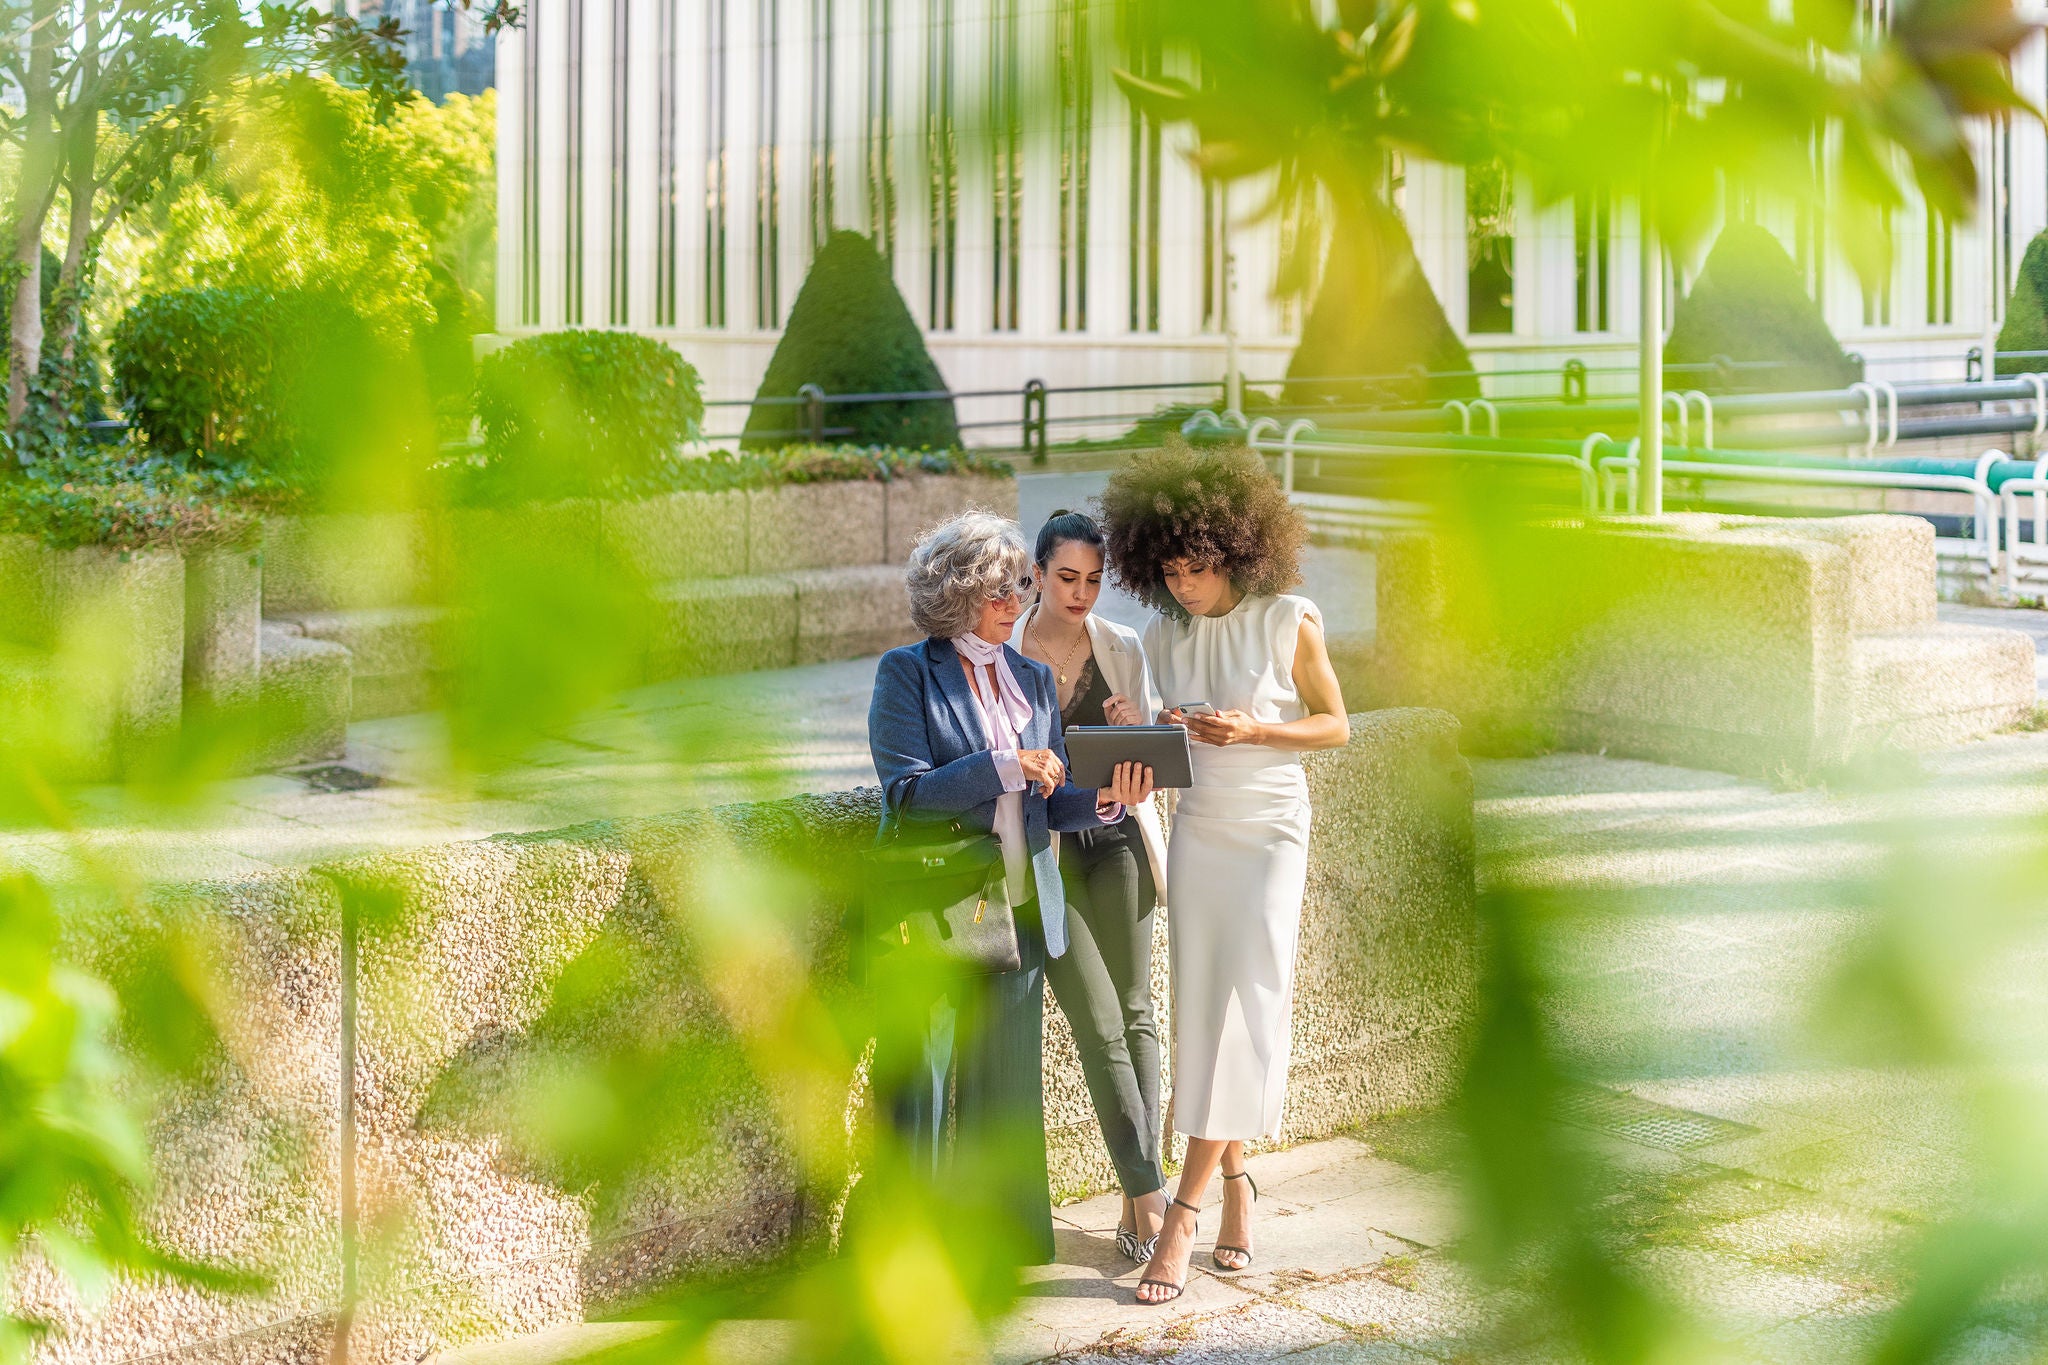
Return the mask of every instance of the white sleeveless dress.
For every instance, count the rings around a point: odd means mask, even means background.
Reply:
[[[1194,743],[1193,786],[1181,793],[1173,817],[1168,853],[1169,946],[1174,1008],[1173,1127],[1183,1135],[1218,1141],[1276,1136],[1283,1116],[1290,1051],[1294,972],[1310,825],[1306,778],[1298,754],[1252,745],[1212,746]],[[1202,701],[1277,724],[1308,714],[1292,682],[1299,628],[1305,617],[1321,622],[1319,610],[1304,597],[1247,595],[1228,615],[1179,621],[1156,617],[1144,632],[1145,651],[1166,706]]]

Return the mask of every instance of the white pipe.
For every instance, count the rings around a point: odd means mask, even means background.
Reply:
[[[1314,433],[1318,428],[1311,419],[1298,418],[1287,425],[1284,433],[1282,449],[1282,485],[1284,493],[1291,498],[1294,492],[1296,441],[1304,433]]]
[[[1690,405],[1681,393],[1666,390],[1662,395],[1661,407],[1676,406],[1677,418],[1675,425],[1676,443],[1681,448],[1690,448],[1688,415]]]
[[[1878,442],[1878,392],[1874,385],[1867,381],[1857,381],[1849,386],[1848,391],[1865,395],[1867,407],[1867,419],[1866,456],[1873,456]]]
[[[1711,398],[1706,392],[1695,389],[1687,392],[1684,397],[1689,400],[1695,400],[1700,404],[1702,433],[1701,440],[1701,448],[1714,449],[1714,416]]]
[[[1460,434],[1469,436],[1471,432],[1471,415],[1470,410],[1466,404],[1459,400],[1448,400],[1443,405],[1443,410],[1447,412],[1455,411],[1460,423]]]
[[[1497,440],[1500,436],[1500,420],[1498,411],[1493,402],[1483,398],[1472,400],[1469,408],[1474,411],[1484,407],[1488,419],[1489,435]]]
[[[1890,381],[1880,380],[1868,381],[1887,398],[1887,424],[1884,444],[1888,447],[1895,446],[1898,438],[1898,396],[1896,388]]]

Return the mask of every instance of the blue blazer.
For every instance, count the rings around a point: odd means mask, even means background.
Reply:
[[[934,638],[888,651],[879,662],[868,722],[871,751],[885,799],[880,838],[902,821],[959,819],[967,828],[990,832],[1003,787],[958,653],[949,640]],[[1045,798],[1029,785],[1023,793],[1023,820],[1048,955],[1060,957],[1068,946],[1063,885],[1049,830],[1072,832],[1099,827],[1096,790],[1066,784]],[[1033,708],[1019,747],[1051,749],[1066,763],[1055,681],[1049,668],[1004,645],[1005,658]]]

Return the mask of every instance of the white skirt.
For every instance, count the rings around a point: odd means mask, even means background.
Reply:
[[[1221,781],[1185,790],[1174,813],[1168,852],[1169,943],[1174,1005],[1173,1128],[1181,1134],[1213,1141],[1277,1136],[1282,1121],[1291,1048],[1291,1012],[1301,905],[1305,886],[1310,815],[1305,774],[1297,761],[1237,766],[1239,771],[1198,773]]]

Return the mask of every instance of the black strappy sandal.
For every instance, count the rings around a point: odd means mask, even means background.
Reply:
[[[1252,1250],[1245,1247],[1218,1245],[1212,1249],[1212,1262],[1218,1269],[1228,1273],[1235,1273],[1249,1268],[1253,1262]],[[1258,1189],[1248,1169],[1235,1174],[1224,1174],[1223,1180],[1245,1179],[1251,1188],[1253,1203],[1258,1201]],[[1220,1254],[1226,1252],[1237,1253],[1245,1258],[1243,1265],[1230,1265],[1220,1260]]]
[[[1135,1300],[1142,1306],[1158,1307],[1178,1299],[1185,1291],[1185,1273],[1181,1284],[1155,1279],[1140,1279],[1139,1289],[1149,1286],[1168,1288],[1173,1291],[1171,1295],[1157,1300],[1148,1300],[1140,1297]],[[1176,1206],[1186,1209],[1195,1214],[1195,1222],[1190,1235],[1199,1235],[1199,1207],[1174,1197],[1168,1207]]]

